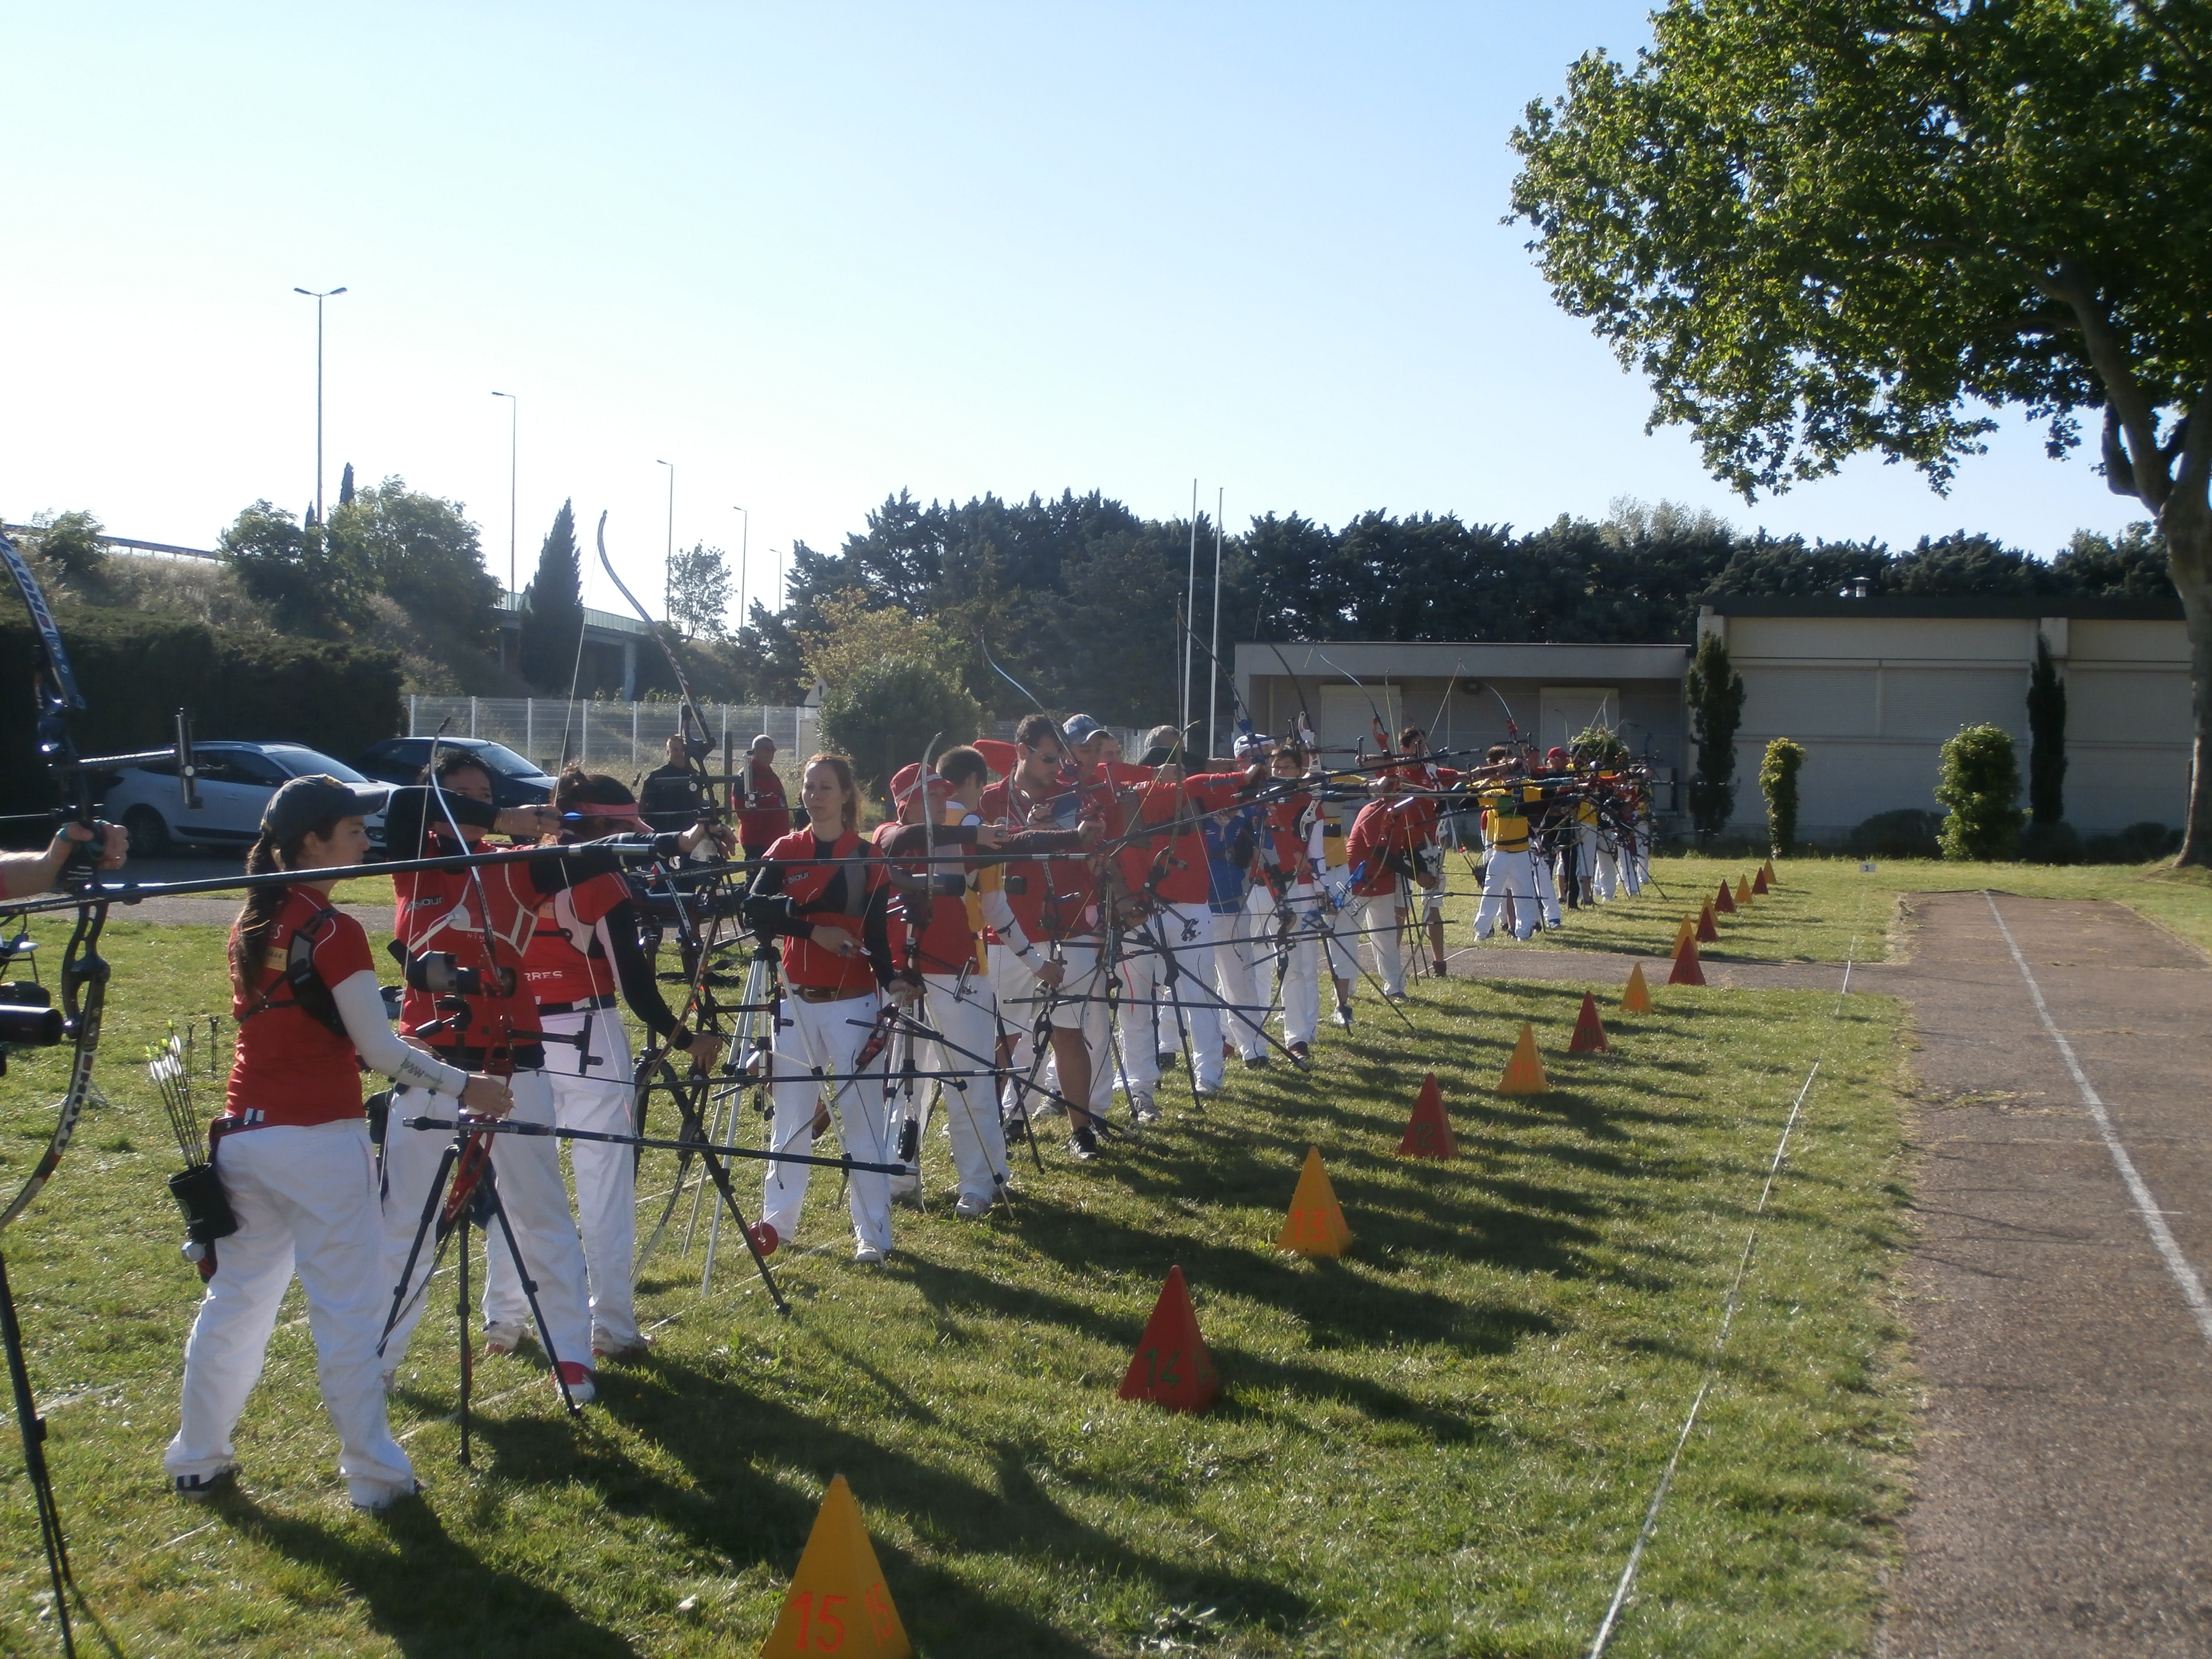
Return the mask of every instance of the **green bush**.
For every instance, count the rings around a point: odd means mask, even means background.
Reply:
[[[2020,777],[2013,738],[2002,727],[1986,724],[1964,727],[1942,746],[1936,799],[1950,810],[1942,831],[1942,855],[1950,860],[1984,861],[2008,858],[2014,852],[2023,815],[2019,805]]]
[[[913,657],[895,655],[857,666],[846,683],[831,687],[822,703],[821,730],[825,747],[850,756],[861,786],[880,800],[885,799],[889,781],[904,765],[919,762],[936,736],[938,750],[971,740],[981,726],[982,710],[951,672],[935,664]]]
[[[297,741],[344,759],[404,727],[399,659],[390,653],[325,642],[215,629],[173,616],[70,605],[55,613],[87,708],[74,725],[76,746],[85,754],[128,752],[170,745],[177,707],[191,707],[199,738]],[[30,701],[19,689],[0,703],[0,811],[35,811],[56,799],[54,781],[36,751]],[[19,614],[0,619],[0,662],[27,665],[34,658],[34,635],[27,618]]]
[[[2152,821],[2141,821],[2117,833],[2094,836],[2083,843],[2084,861],[2095,864],[2139,864],[2171,857],[2180,848],[2182,830]]]
[[[2023,863],[2057,866],[2081,864],[2085,860],[2084,841],[2074,827],[2062,821],[2047,823],[2032,818],[2021,833],[2018,854]]]
[[[1758,780],[1766,807],[1771,851],[1775,857],[1789,857],[1796,842],[1799,799],[1798,776],[1807,756],[1803,747],[1785,737],[1777,737],[1767,744]]]
[[[1862,858],[1935,858],[1940,855],[1943,815],[1918,809],[1901,809],[1872,816],[1853,829],[1847,843],[1850,852]]]

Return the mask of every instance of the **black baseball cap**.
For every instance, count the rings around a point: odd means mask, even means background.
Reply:
[[[391,791],[386,786],[347,783],[324,773],[294,777],[278,788],[265,804],[261,821],[262,831],[281,842],[304,833],[326,819],[350,817],[366,817],[385,810]]]

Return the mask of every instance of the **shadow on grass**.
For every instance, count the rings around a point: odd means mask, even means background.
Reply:
[[[448,1532],[428,1504],[410,1501],[394,1509],[381,1522],[387,1544],[362,1542],[314,1520],[272,1513],[241,1495],[223,1501],[223,1516],[242,1534],[293,1561],[322,1570],[364,1605],[370,1622],[409,1656],[472,1655],[472,1659],[501,1659],[501,1656],[576,1656],[578,1659],[611,1659],[640,1652],[628,1640],[582,1618],[560,1595],[496,1567]]]

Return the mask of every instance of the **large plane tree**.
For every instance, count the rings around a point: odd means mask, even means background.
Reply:
[[[2100,422],[2103,472],[2111,489],[2139,498],[2163,531],[2191,646],[2195,743],[2183,863],[2212,864],[2212,7],[2192,0],[1675,0],[1654,15],[1655,42],[1630,65],[1594,52],[1572,66],[1565,97],[1531,104],[1512,141],[1522,159],[1512,204],[1537,233],[1531,246],[1561,306],[1587,319],[1655,389],[1652,424],[1686,423],[1713,471],[1748,499],[1832,472],[1849,455],[1870,451],[1916,465],[1941,491],[2008,404],[2045,423],[2054,459]]]

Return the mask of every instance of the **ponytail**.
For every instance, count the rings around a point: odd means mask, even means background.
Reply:
[[[252,998],[261,962],[277,916],[292,888],[287,884],[273,884],[251,890],[234,925],[229,948],[229,965],[234,992],[241,1001]],[[295,868],[308,835],[327,841],[343,818],[335,815],[317,823],[280,844],[264,827],[246,857],[246,874],[258,876]]]

